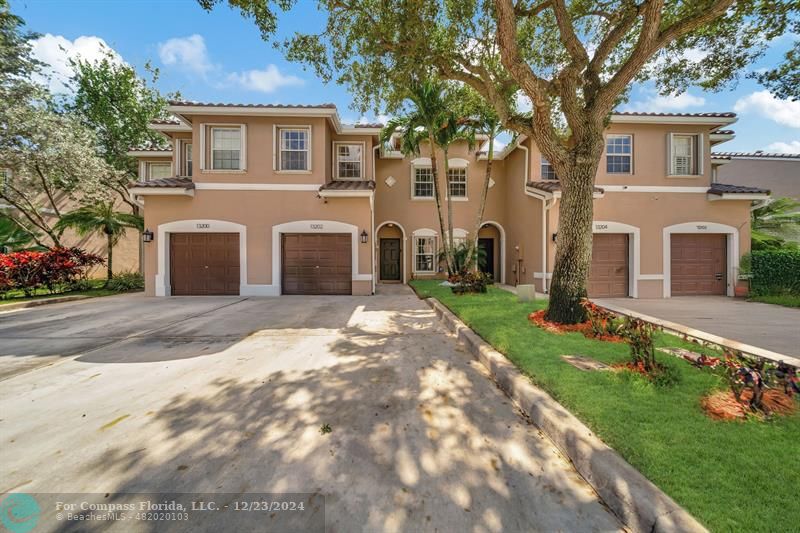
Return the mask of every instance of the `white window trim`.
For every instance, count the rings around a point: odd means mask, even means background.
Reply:
[[[153,165],[169,165],[169,176],[167,177],[172,177],[174,175],[173,170],[173,163],[165,161],[144,161],[145,178],[143,178],[147,181],[154,179],[163,179],[161,178],[153,178],[151,174],[151,169]]]
[[[229,174],[234,173],[244,173],[247,169],[247,154],[246,149],[247,145],[246,128],[246,124],[216,123],[206,123],[201,125],[201,133],[200,138],[201,144],[199,152],[203,155],[200,160],[200,168],[203,173],[225,173]],[[235,129],[236,127],[240,128],[240,169],[213,169],[213,128],[231,129]],[[205,167],[206,156],[205,141],[206,137],[205,133],[207,127],[209,130],[211,141],[208,160],[211,166],[210,170]]]
[[[418,160],[414,160],[410,166],[411,172],[410,178],[411,188],[410,195],[411,193],[411,199],[415,201],[433,201],[435,198],[435,189],[432,190],[432,196],[416,196],[416,169],[432,168],[429,158],[419,158]],[[424,163],[423,159],[427,159],[428,163]],[[433,185],[434,189],[435,185]]]
[[[365,175],[366,162],[365,161],[366,143],[362,141],[354,141],[350,142],[346,141],[334,141],[332,153],[333,160],[332,162],[334,179],[342,181],[363,181],[367,179]],[[361,145],[361,159],[360,163],[361,167],[361,176],[356,178],[352,177],[339,177],[338,154],[337,147],[340,145]]]
[[[450,165],[450,162],[455,161],[463,161],[464,163],[468,163],[464,160],[454,160],[452,159],[447,162],[449,166],[448,171],[458,169],[464,169],[465,175],[465,196],[454,196],[450,197],[450,178],[451,177],[447,176],[447,186],[445,198],[449,198],[453,201],[456,202],[464,202],[469,201],[469,196],[468,191],[469,183],[468,166],[467,164],[461,165]]]
[[[438,263],[437,259],[438,249],[438,234],[433,230],[426,228],[413,231],[412,238],[412,244],[413,248],[412,253],[412,269],[415,274],[420,274],[429,275],[437,273],[437,267]],[[433,249],[432,253],[433,257],[432,266],[432,270],[418,270],[416,260],[418,256],[427,254],[419,254],[417,240],[418,238],[433,239]]]
[[[313,154],[312,131],[312,126],[308,124],[273,124],[273,139],[274,143],[273,150],[273,170],[279,174],[311,174],[313,171]],[[280,131],[285,129],[288,130],[306,130],[308,135],[307,142],[307,158],[308,168],[305,170],[280,170],[281,160],[281,146]]]
[[[558,179],[556,174],[556,178],[547,178],[543,176],[542,168],[544,161],[547,161],[549,166],[552,168],[552,164],[546,159],[543,154],[540,154],[540,159],[538,169],[540,181],[557,181]]]
[[[670,132],[667,137],[667,176],[671,178],[695,178],[704,176],[704,159],[705,143],[703,133],[693,132]],[[691,136],[696,137],[695,152],[697,174],[679,174],[675,173],[675,169],[673,153],[673,140],[675,136]]]
[[[634,138],[633,134],[616,133],[614,134],[607,134],[605,139],[604,152],[604,157],[606,165],[606,169],[605,173],[611,175],[634,175]],[[612,138],[629,138],[630,142],[631,154],[611,154],[607,153],[607,141]],[[627,157],[630,159],[629,172],[608,172],[608,156],[618,156]]]

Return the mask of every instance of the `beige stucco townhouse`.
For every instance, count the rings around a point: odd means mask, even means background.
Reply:
[[[380,125],[342,125],[335,106],[240,105],[173,102],[169,108],[176,119],[152,124],[171,141],[172,150],[140,154],[140,180],[130,192],[144,203],[146,237],[144,265],[147,293],[154,296],[227,294],[273,296],[284,294],[371,294],[380,283],[404,283],[413,278],[442,277],[438,256],[441,238],[435,211],[429,151],[409,158],[378,142]],[[711,147],[734,137],[725,127],[737,120],[732,113],[673,114],[621,113],[612,116],[606,136],[606,150],[597,175],[590,295],[653,298],[698,294],[735,295],[740,257],[749,250],[749,213],[752,202],[767,199],[769,190],[713,182]],[[454,239],[476,238],[486,253],[485,269],[503,284],[535,284],[538,290],[547,292],[557,244],[559,181],[532,141],[522,136],[495,155],[484,223],[477,236],[471,233],[486,165],[486,154],[459,143],[450,151],[449,176],[440,176],[442,189],[454,200]]]

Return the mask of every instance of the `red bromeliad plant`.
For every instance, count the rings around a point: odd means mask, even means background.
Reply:
[[[581,305],[585,311],[591,326],[592,333],[594,337],[617,336],[617,331],[614,322],[616,315],[600,306],[585,298],[581,300]]]
[[[54,248],[45,252],[33,251],[24,251],[5,254],[0,254],[0,290],[5,291],[13,289],[20,289],[28,296],[32,296],[37,288],[46,287],[52,294],[60,288],[85,276],[88,268],[104,263],[101,257],[76,248]]]

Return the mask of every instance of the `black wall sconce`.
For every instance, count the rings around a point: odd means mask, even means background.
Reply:
[[[142,241],[145,243],[149,243],[153,241],[154,237],[154,235],[152,231],[148,229],[146,229],[142,234]]]
[[[556,232],[555,231],[552,235],[552,240],[553,242],[557,242],[557,237],[558,233]]]
[[[367,230],[362,230],[361,234],[360,235],[360,240],[362,244],[363,244],[367,243],[368,239],[368,235],[366,231]]]

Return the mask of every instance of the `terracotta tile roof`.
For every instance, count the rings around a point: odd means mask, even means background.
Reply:
[[[716,195],[729,194],[770,194],[770,190],[762,188],[719,183],[713,183],[707,193]]]
[[[191,179],[187,177],[181,177],[179,178],[165,178],[142,181],[135,182],[131,187],[170,188],[175,188],[194,189],[195,186]]]
[[[129,150],[132,151],[155,152],[162,151],[172,151],[172,145],[165,143],[163,144],[151,142],[147,142],[140,145],[131,147]]]
[[[697,117],[720,118],[731,118],[736,117],[736,114],[732,112],[715,112],[693,113],[677,113],[655,112],[617,112],[612,113],[613,115],[632,116],[670,117]]]
[[[712,134],[731,135],[735,134],[735,131],[733,130],[716,130],[711,132]]]
[[[375,189],[375,181],[353,180],[341,180],[339,181],[332,181],[325,184],[320,187],[320,191],[370,191]]]
[[[172,125],[179,125],[180,121],[176,118],[174,117],[169,117],[171,118],[161,119],[155,119],[151,120],[151,124]]]
[[[347,127],[362,128],[383,128],[385,124],[379,123],[358,123]]]
[[[559,180],[544,180],[540,181],[528,181],[526,185],[531,188],[535,188],[543,191],[552,193],[561,190],[561,186]],[[602,193],[605,191],[600,187],[594,186],[594,193]]]
[[[287,109],[337,109],[334,103],[327,103],[315,105],[297,105],[275,104],[251,104],[229,103],[200,102],[183,100],[172,100],[168,102],[172,106],[192,106],[215,107],[229,107],[264,108]]]
[[[734,157],[747,157],[749,158],[754,157],[777,158],[784,158],[789,159],[800,158],[800,154],[784,153],[771,153],[760,151],[756,151],[754,152],[716,152],[712,153],[712,157],[717,156]]]
[[[711,155],[711,159],[714,160],[731,160],[731,157],[725,155],[713,153]]]

